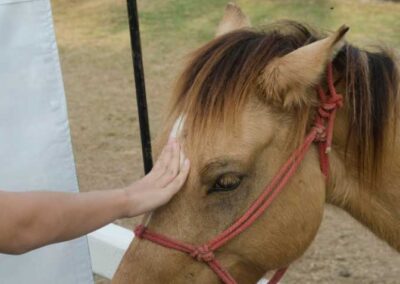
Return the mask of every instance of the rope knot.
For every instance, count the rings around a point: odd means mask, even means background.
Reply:
[[[336,94],[334,96],[324,97],[322,101],[318,110],[319,115],[323,118],[329,118],[332,112],[337,109],[342,107],[343,105],[343,99],[342,95]]]
[[[143,224],[139,224],[141,225],[136,226],[134,230],[134,232],[135,236],[139,238],[140,239],[144,238],[143,237],[144,231],[145,233],[146,228]]]
[[[195,248],[190,254],[190,256],[197,260],[197,261],[210,262],[215,259],[215,255],[214,255],[213,251],[211,251],[207,245],[203,245]]]
[[[336,94],[334,96],[330,96],[323,102],[322,103],[321,107],[326,111],[330,112],[343,106],[343,99],[342,95]]]
[[[316,130],[316,135],[314,141],[317,142],[323,142],[327,141],[327,136],[326,127],[323,125],[319,123],[316,123],[314,127]]]
[[[321,103],[319,107],[317,112],[317,116],[315,120],[314,128],[316,129],[316,135],[314,140],[317,142],[326,142],[325,149],[326,153],[330,151],[332,140],[334,122],[337,109],[343,106],[343,97],[335,92],[330,96],[325,95],[321,87],[319,87],[320,97]]]

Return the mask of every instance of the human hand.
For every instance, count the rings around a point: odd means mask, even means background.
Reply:
[[[179,144],[175,139],[171,138],[162,151],[152,170],[144,177],[128,186],[125,190],[128,197],[128,202],[127,217],[132,217],[152,210],[166,203],[180,190],[187,178],[189,172],[190,166],[189,160],[185,158],[182,150]]]

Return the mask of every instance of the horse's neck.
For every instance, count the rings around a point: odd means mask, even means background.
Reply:
[[[368,185],[360,185],[357,172],[350,168],[344,166],[344,159],[343,155],[344,149],[332,152],[331,159],[331,176],[327,188],[327,202],[342,208],[352,215],[356,219],[366,226],[378,236],[386,241],[400,253],[400,142],[400,129],[398,126],[395,142],[391,153],[387,159],[383,164],[381,183],[376,188],[369,188]]]

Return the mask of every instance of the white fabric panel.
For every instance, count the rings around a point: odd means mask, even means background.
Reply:
[[[79,191],[71,145],[63,86],[49,0],[0,0],[0,189],[17,191],[32,190]],[[20,256],[0,255],[0,283],[14,284],[27,283],[54,284],[93,283],[87,238],[80,238],[69,242],[48,246]]]
[[[115,273],[122,258],[134,238],[134,234],[132,230],[129,230],[114,224],[109,224],[89,234],[88,235],[89,246],[92,263],[93,272],[111,280]]]

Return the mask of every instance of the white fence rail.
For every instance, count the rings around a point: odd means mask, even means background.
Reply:
[[[106,278],[111,279],[115,272],[124,254],[134,237],[133,232],[120,226],[114,224],[110,224],[95,231],[89,234],[88,235],[89,248],[90,252],[93,272]]]

